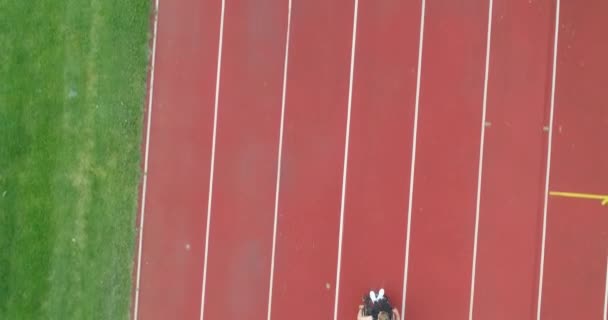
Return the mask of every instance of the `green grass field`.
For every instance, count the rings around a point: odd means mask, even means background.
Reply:
[[[36,1],[0,0],[0,319],[127,319],[129,315],[132,262],[134,250],[141,135],[144,104],[151,0],[40,0]]]

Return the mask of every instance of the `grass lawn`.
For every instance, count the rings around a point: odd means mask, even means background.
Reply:
[[[139,162],[148,50],[149,20],[152,3],[147,0],[0,0],[0,319],[127,319],[129,315],[132,262],[135,240],[135,215],[137,207],[137,187],[140,175]]]

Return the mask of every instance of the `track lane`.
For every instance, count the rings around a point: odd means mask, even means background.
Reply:
[[[554,11],[553,2],[548,0],[531,3],[526,0],[520,1],[494,0],[493,24],[488,88],[487,123],[485,140],[478,242],[478,249],[475,293],[473,299],[473,319],[534,319],[536,315],[536,296],[544,191],[547,132],[543,131],[550,98]]]
[[[186,6],[177,2],[163,1],[159,10],[156,54],[153,105],[148,107],[153,113],[151,120],[145,211],[142,245],[141,272],[138,279],[140,284],[138,300],[134,304],[139,319],[198,319],[200,304],[203,258],[206,198],[208,188],[215,81],[214,74],[206,71],[216,69],[219,22],[219,1],[205,0],[190,3]]]
[[[608,43],[604,40],[604,30],[608,30],[608,21],[605,17],[608,7],[606,1],[589,1],[582,7],[578,1],[561,0],[561,8],[557,63],[555,105],[555,116],[553,124],[553,146],[550,182],[550,191],[558,191],[607,194],[606,185],[608,178],[608,154],[603,138],[608,136],[608,95],[605,90],[608,83]],[[606,250],[608,246],[608,220],[607,207],[601,205],[601,201],[550,196],[547,217],[546,245],[540,319],[601,319],[603,315]]]
[[[275,319],[292,318],[302,311],[305,315],[294,317],[329,318],[333,313],[340,209],[346,126],[354,2],[350,0],[331,1],[317,0],[293,1],[289,55],[281,180],[271,317]]]
[[[282,90],[283,66],[287,20],[287,0],[237,0],[227,2],[225,10],[221,75],[218,106],[216,153],[210,223],[209,245],[203,319],[217,319],[225,317],[239,319],[266,319],[266,305],[260,297],[266,297],[269,289],[275,188]]]
[[[354,67],[354,89],[352,106],[349,163],[346,190],[342,261],[340,274],[341,282],[339,294],[338,319],[356,319],[357,305],[361,303],[362,295],[372,289],[384,287],[396,307],[400,310],[402,291],[405,246],[407,203],[408,199],[414,111],[420,18],[420,3],[391,0],[382,2],[360,1],[358,27],[358,38],[356,44],[356,63]]]
[[[405,315],[405,319],[448,319],[468,317],[475,219],[481,119],[485,65],[488,12],[488,1],[469,1],[463,2],[428,0],[426,6],[421,91],[416,163],[411,224],[411,241]]]

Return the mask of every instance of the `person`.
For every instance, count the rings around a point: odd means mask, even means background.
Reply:
[[[389,319],[389,314],[385,312],[380,312],[378,315],[378,320],[401,320],[398,310],[394,307],[392,311],[393,315],[392,319]],[[371,316],[365,316],[363,310],[364,306],[360,304],[357,320],[371,320],[374,318],[370,315]]]

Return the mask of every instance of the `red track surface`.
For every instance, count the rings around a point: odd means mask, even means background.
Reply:
[[[453,1],[427,1],[424,37],[419,123],[416,161],[411,233],[411,245],[405,317],[416,319],[465,319],[468,314],[473,245],[480,134],[482,119],[482,106],[488,1],[470,1],[465,5]]]
[[[407,216],[409,185],[418,52],[420,17],[420,3],[392,0],[381,3],[370,1],[360,2],[356,49],[349,157],[346,189],[344,226],[338,311],[338,319],[356,319],[356,305],[364,293],[369,291],[371,285],[385,287],[389,295],[400,304],[404,271],[404,262]],[[403,41],[392,41],[399,37]]]
[[[281,106],[283,64],[287,18],[286,1],[270,0],[237,0],[228,2],[225,10],[224,37],[219,102],[212,206],[211,211],[207,279],[205,291],[205,317],[211,319],[247,319],[250,314],[266,314],[266,301],[269,283],[274,214],[275,187]]]
[[[575,1],[562,1],[558,48],[558,58],[552,161],[550,177],[551,191],[578,190],[590,193],[605,193],[608,177],[608,150],[604,139],[608,136],[608,61],[608,42],[599,40],[598,35],[608,30],[608,3],[604,1],[593,1],[583,6]],[[608,251],[608,206],[601,207],[598,201],[578,201],[571,199],[555,198],[549,201],[542,308],[542,316],[546,319],[600,319],[606,316],[601,307],[606,301],[606,258]]]
[[[155,77],[149,139],[150,148],[145,197],[143,239],[140,279],[139,297],[136,296],[138,319],[196,319],[200,311],[201,291],[205,238],[207,201],[214,107],[215,73],[218,41],[220,1],[193,1],[187,6],[174,1],[162,1],[158,16],[159,22],[154,70]]]
[[[603,1],[561,0],[557,53],[554,49],[557,0],[493,0],[492,23],[488,29],[490,0],[435,0],[417,1],[293,0],[291,9],[289,0],[224,0],[208,0],[160,1],[149,134],[149,149],[145,151],[147,174],[142,190],[142,250],[136,261],[133,315],[140,319],[354,319],[363,293],[383,286],[400,310],[405,299],[405,319],[605,319],[608,236],[608,209],[595,200],[546,196],[547,191],[607,194],[608,152],[603,139],[608,136],[608,46],[605,39],[608,5]],[[424,28],[420,30],[424,5]]]
[[[331,317],[334,307],[334,292],[336,277],[340,207],[348,97],[353,8],[353,1],[306,0],[294,2],[292,10],[285,121],[276,251],[271,316],[276,319],[290,319],[301,310],[310,318],[318,319]]]
[[[541,241],[545,173],[547,133],[541,129],[547,124],[550,101],[552,58],[554,3],[548,0],[538,1],[532,9],[527,1],[495,0],[488,89],[487,120],[489,124],[486,131],[482,182],[474,311],[474,319],[533,319],[536,315],[536,307],[540,248],[537,244]]]

